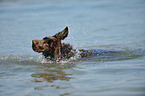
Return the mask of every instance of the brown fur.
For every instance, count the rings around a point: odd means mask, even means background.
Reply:
[[[67,44],[61,43],[61,40],[64,40],[68,35],[69,30],[67,26],[64,30],[58,33],[51,37],[45,37],[41,40],[32,40],[32,49],[36,52],[40,53],[42,52],[45,57],[45,58],[57,60],[58,59],[65,58],[69,58],[73,56],[74,56],[74,52],[72,52],[73,50],[71,45]]]
[[[69,30],[67,26],[64,30],[58,33],[51,37],[45,37],[41,40],[32,40],[32,49],[36,52],[41,53],[42,51],[42,53],[45,57],[45,58],[53,60],[67,59],[74,56],[76,54],[76,50],[74,50],[70,44],[65,44],[63,43],[62,45],[61,40],[63,40],[68,36]],[[82,57],[86,57],[92,55],[97,54],[97,53],[86,51],[88,50],[79,50],[80,52],[80,56]]]

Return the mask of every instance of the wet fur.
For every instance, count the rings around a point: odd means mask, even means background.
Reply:
[[[36,52],[41,53],[42,51],[42,53],[45,57],[45,58],[53,60],[67,59],[74,56],[76,54],[76,50],[72,48],[73,47],[69,44],[61,43],[61,40],[63,40],[68,36],[69,30],[67,26],[63,31],[59,32],[53,36],[51,37],[45,37],[41,40],[32,40],[32,49]],[[95,53],[84,50],[79,50],[80,52],[80,56],[82,57],[86,57],[94,54]],[[95,54],[97,54],[96,52]]]

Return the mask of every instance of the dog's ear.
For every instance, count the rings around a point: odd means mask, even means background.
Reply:
[[[68,35],[69,29],[67,25],[66,28],[62,31],[54,35],[53,37],[58,38],[62,40],[64,40]]]

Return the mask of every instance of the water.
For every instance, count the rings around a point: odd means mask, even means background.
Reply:
[[[45,0],[41,1],[37,0],[0,0],[0,96],[144,96],[145,94],[145,26],[145,0],[73,0]],[[45,60],[41,54],[33,52],[31,45],[31,39],[41,39],[45,36],[51,36],[60,31],[64,29],[67,24],[70,30],[69,36],[62,42],[70,43],[76,49],[80,49],[95,50],[101,52],[114,52],[111,54],[106,54],[89,58],[80,59],[77,55],[69,60],[63,61],[56,63],[49,61]]]

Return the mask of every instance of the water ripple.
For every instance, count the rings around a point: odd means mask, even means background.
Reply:
[[[117,61],[126,60],[133,59],[141,57],[145,55],[145,50],[141,49],[136,49],[138,50],[130,50],[120,51],[108,50],[110,51],[106,50],[89,50],[92,51],[95,53],[97,53],[97,55],[95,56],[93,55],[92,57],[80,58],[79,59],[79,54],[75,54],[77,55],[69,59],[65,60],[61,60],[58,62],[57,63],[65,64],[71,62],[72,64],[72,60],[74,62],[79,62],[81,59],[81,61],[83,60],[87,61],[85,60],[94,61]],[[4,62],[2,63],[6,62],[21,63],[29,63],[33,64],[38,63],[56,63],[56,62],[48,60],[45,59],[42,55],[34,56],[28,56],[30,55],[26,56],[14,55],[10,55],[8,56],[1,56],[0,58],[0,62]]]

